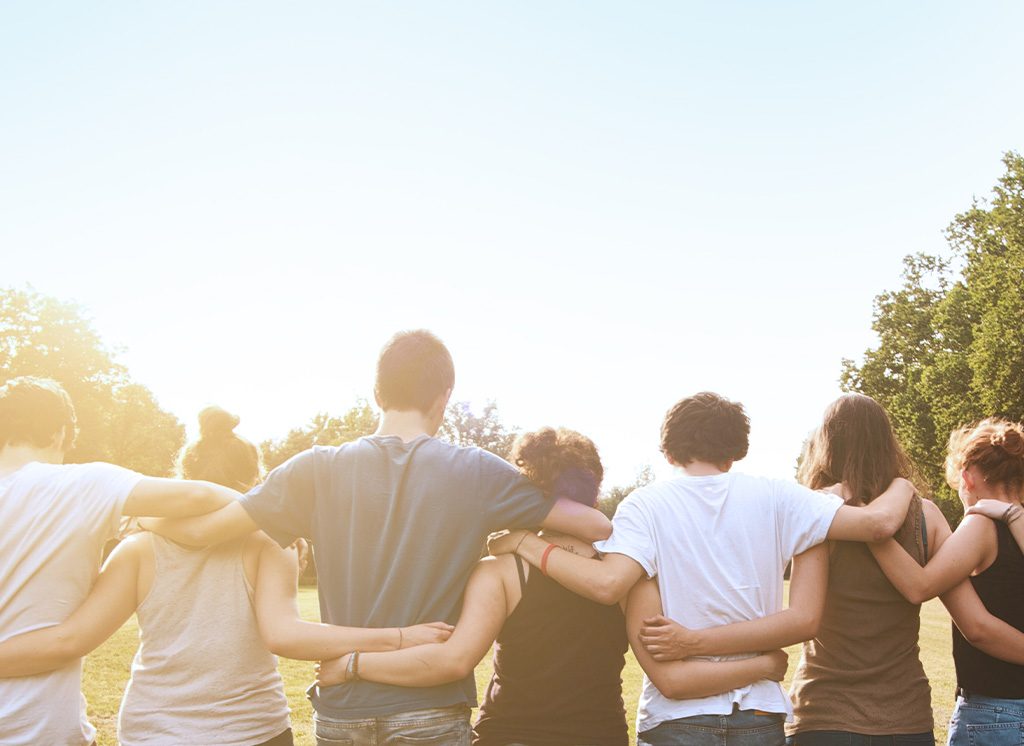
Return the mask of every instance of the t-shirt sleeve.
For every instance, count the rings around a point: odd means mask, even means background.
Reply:
[[[606,554],[613,553],[623,554],[633,559],[641,565],[650,578],[658,574],[657,558],[653,533],[647,514],[642,505],[632,495],[619,504],[612,519],[612,534],[608,539],[594,543],[594,547],[599,551]]]
[[[840,497],[826,493],[811,490],[794,482],[776,481],[777,508],[779,519],[780,544],[786,558],[799,554],[824,541],[837,511],[844,503]]]
[[[315,480],[314,467],[315,451],[311,449],[299,454],[272,470],[263,483],[256,486],[240,499],[240,503],[260,528],[283,547],[287,547],[298,538],[312,539],[312,528],[315,503]]]
[[[128,497],[137,484],[145,477],[141,474],[113,464],[97,462],[81,466],[85,470],[88,486],[81,500],[81,505],[87,511],[89,523],[102,535],[104,540],[116,538],[119,534],[125,503]]]
[[[485,502],[484,514],[488,531],[523,528],[534,528],[540,525],[551,511],[555,499],[545,496],[540,489],[505,460],[485,451],[480,451],[481,496]]]

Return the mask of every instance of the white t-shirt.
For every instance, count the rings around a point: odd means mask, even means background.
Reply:
[[[620,504],[614,516],[612,537],[594,545],[600,552],[625,554],[640,563],[648,575],[657,579],[666,616],[689,628],[701,629],[764,617],[783,610],[783,577],[786,563],[794,556],[823,541],[842,500],[836,496],[815,492],[789,481],[759,478],[737,473],[695,477],[685,476],[637,489]],[[700,699],[672,700],[664,697],[645,675],[637,716],[637,733],[649,730],[664,721],[697,715],[731,713],[735,702],[743,709],[792,714],[792,705],[778,682],[763,680],[747,687]],[[721,656],[712,660],[745,656]]]
[[[60,624],[83,602],[97,577],[104,543],[117,535],[125,499],[143,475],[106,463],[66,465],[31,463],[0,479],[0,641],[24,632]],[[81,692],[81,661],[43,675],[0,680],[0,741],[5,744],[49,744],[68,746],[93,743],[96,730],[87,720],[85,700]]]

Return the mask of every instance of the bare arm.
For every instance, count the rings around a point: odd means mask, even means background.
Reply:
[[[993,657],[1018,665],[1024,665],[1024,633],[988,612],[969,580],[965,580],[941,596],[941,601],[945,605],[958,629],[972,646]]]
[[[662,615],[662,603],[656,580],[645,579],[638,582],[629,593],[626,615],[629,642],[640,665],[659,691],[666,697],[673,699],[691,699],[709,696],[747,686],[762,679],[781,681],[785,674],[788,658],[782,650],[741,660],[723,661],[676,660],[664,662],[655,659],[640,640],[645,619]]]
[[[479,563],[467,584],[462,611],[454,632],[446,643],[424,645],[406,650],[384,653],[359,653],[359,678],[380,683],[404,686],[427,687],[459,680],[469,675],[491,647],[508,615],[506,596],[500,568],[494,559],[486,558]],[[320,686],[333,686],[344,682],[349,655],[337,660],[324,662],[319,666],[317,681]]]
[[[141,523],[145,528],[173,541],[187,546],[200,547],[214,545],[240,537],[260,529],[237,500],[233,500],[221,508],[207,514],[186,518],[147,519]]]
[[[626,596],[631,588],[644,574],[642,566],[628,556],[614,553],[606,555],[601,559],[583,557],[558,548],[550,551],[546,565],[546,573],[562,586],[584,597],[606,605],[616,604]],[[549,543],[535,534],[523,531],[515,531],[489,542],[488,547],[492,554],[515,553],[539,569]]]
[[[911,482],[903,478],[896,478],[885,492],[873,500],[867,505],[858,507],[845,505],[839,508],[831,524],[827,535],[827,539],[868,542],[874,542],[892,537],[904,522],[910,502],[916,490]]]
[[[268,648],[277,655],[300,660],[327,660],[337,658],[354,650],[394,650],[416,644],[446,640],[450,634],[451,626],[440,622],[403,628],[356,628],[304,621],[300,617],[297,600],[298,561],[296,552],[280,548],[276,543],[261,534],[258,539],[261,543],[256,583],[255,608],[261,636]]]
[[[757,619],[698,630],[691,630],[660,614],[645,619],[638,638],[653,658],[660,661],[678,660],[698,655],[726,655],[771,650],[785,647],[814,637],[820,624],[824,609],[828,578],[828,544],[819,544],[794,558],[791,579],[788,609]]]
[[[995,538],[993,524],[986,518],[979,516],[967,516],[954,533],[946,539],[926,565],[922,567],[893,539],[870,545],[874,557],[893,586],[911,603],[921,603],[938,595],[944,594],[965,579],[982,563],[987,552],[994,547]]]
[[[137,543],[129,540],[120,544],[109,557],[92,590],[80,607],[63,623],[12,637],[0,644],[0,678],[28,676],[59,669],[86,655],[101,644],[129,618],[137,606],[137,588],[139,563]]]
[[[125,516],[147,516],[176,518],[207,514],[233,502],[241,495],[237,491],[210,482],[146,477],[139,481],[127,497],[122,511]]]
[[[581,538],[590,543],[608,538],[612,531],[612,525],[608,518],[598,510],[569,499],[561,498],[556,500],[550,512],[541,524],[542,528],[563,533]]]
[[[1024,510],[1019,502],[1009,503],[993,499],[980,499],[967,510],[967,515],[981,515],[989,517],[993,520],[1006,522],[1018,546],[1024,551]]]

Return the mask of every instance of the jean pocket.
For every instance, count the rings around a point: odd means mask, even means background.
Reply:
[[[333,738],[316,735],[316,746],[355,746],[355,741],[347,738]]]
[[[1024,723],[1018,722],[1007,722],[1003,723],[977,724],[967,724],[966,729],[969,746],[1021,746],[1024,742]]]
[[[423,746],[470,746],[470,725],[468,720],[449,721],[412,726],[406,726],[399,732],[394,733],[386,740],[386,744],[417,744]]]

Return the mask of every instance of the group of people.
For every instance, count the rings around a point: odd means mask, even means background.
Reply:
[[[934,743],[930,687],[919,658],[920,603],[938,595],[953,617],[953,655],[959,691],[948,737],[957,746],[1020,744],[1024,726],[1024,508],[1024,428],[996,417],[966,426],[950,437],[946,474],[968,513],[953,533],[935,504],[922,497],[883,407],[865,395],[845,395],[830,405],[803,452],[796,482],[753,477],[731,470],[748,452],[749,421],[741,405],[708,391],[684,398],[669,409],[661,429],[661,449],[679,475],[632,491],[609,522],[596,508],[604,468],[593,441],[572,430],[547,428],[519,436],[509,460],[436,439],[455,380],[451,355],[436,335],[420,330],[396,334],[379,353],[374,394],[382,415],[376,434],[336,447],[314,446],[263,476],[257,448],[234,432],[238,418],[216,407],[200,412],[200,438],[182,452],[182,479],[153,479],[110,464],[62,464],[77,435],[72,401],[55,381],[19,377],[0,388],[0,743],[85,746],[96,739],[81,691],[81,659],[137,613],[141,638],[117,720],[120,744],[291,745],[288,705],[274,655],[320,662],[310,691],[317,744],[479,744],[483,746],[623,746],[629,742],[620,678],[630,646],[645,673],[635,727],[640,744],[741,744],[745,746],[898,746]],[[314,549],[322,623],[301,620],[296,585],[304,542]],[[474,724],[474,668],[494,645],[494,670]],[[782,690],[789,644],[804,646],[789,696]],[[104,544],[122,533],[125,516],[136,526],[99,568]],[[784,574],[792,559],[788,604],[784,604]]]

